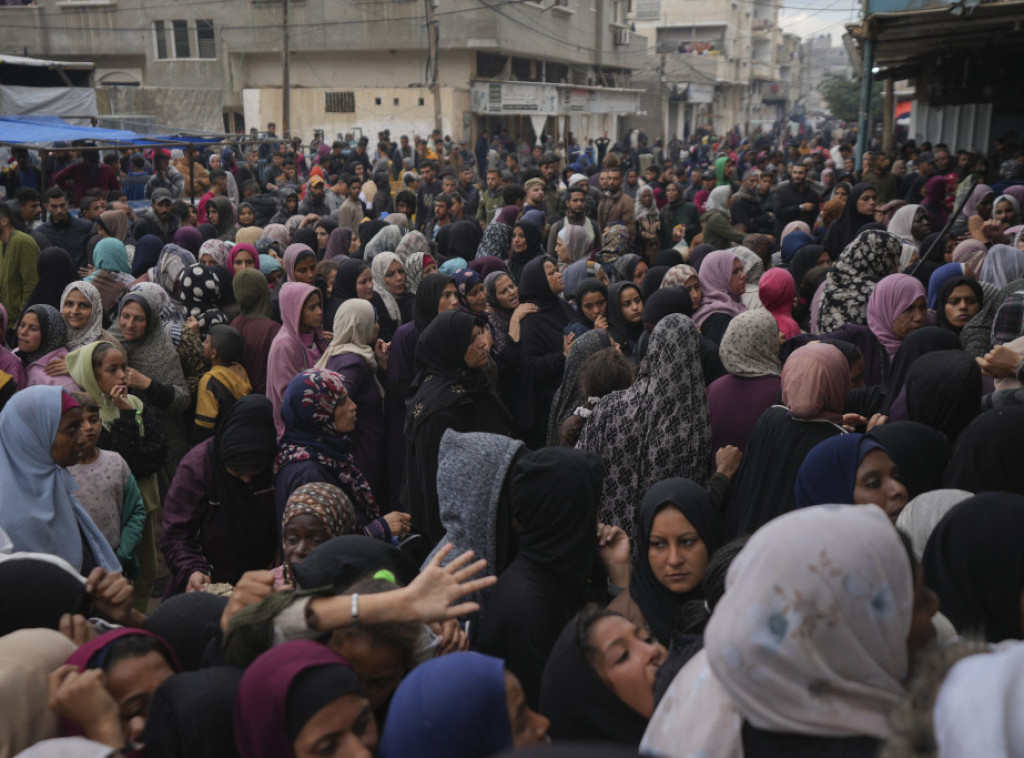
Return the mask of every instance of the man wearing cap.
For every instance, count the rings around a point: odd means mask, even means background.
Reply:
[[[172,242],[174,234],[180,226],[180,220],[177,215],[172,212],[172,203],[171,193],[165,189],[158,189],[153,192],[151,207],[138,212],[138,216],[133,229],[133,237],[137,240],[148,233],[159,237],[166,245]]]
[[[298,213],[304,216],[310,214],[315,214],[322,217],[326,217],[330,215],[331,211],[326,201],[326,184],[324,178],[319,175],[314,175],[309,181],[305,199],[298,205]]]
[[[544,183],[544,202],[547,217],[551,218],[557,213],[559,202],[559,190],[557,180],[557,172],[559,160],[553,152],[545,152],[540,161],[540,168]]]
[[[526,195],[526,201],[523,208],[524,212],[533,209],[539,210],[546,215],[546,207],[544,195],[544,180],[538,176],[525,181],[524,188]]]
[[[924,198],[924,186],[934,173],[935,167],[935,158],[931,152],[923,152],[917,157],[916,168],[916,173],[908,177],[909,185],[903,199],[909,204],[920,204]]]

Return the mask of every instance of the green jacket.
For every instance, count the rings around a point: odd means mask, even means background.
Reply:
[[[38,281],[37,260],[40,250],[35,240],[27,234],[13,229],[7,244],[0,243],[0,302],[7,311],[9,322],[15,325]]]
[[[745,237],[744,233],[733,227],[724,213],[716,210],[708,210],[700,217],[703,224],[703,243],[712,245],[716,249],[727,249],[731,243],[741,243]]]
[[[493,192],[485,189],[481,194],[476,218],[486,224],[491,222],[494,218],[496,212],[504,206],[504,189],[500,187]]]

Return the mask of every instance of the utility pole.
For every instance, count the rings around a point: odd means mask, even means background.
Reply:
[[[432,91],[434,112],[434,129],[442,131],[441,105],[438,78],[438,55],[439,33],[438,23],[435,17],[435,9],[437,0],[425,0],[425,6],[426,24],[428,36],[428,82]]]
[[[288,0],[282,0],[282,24],[283,34],[282,59],[282,136],[289,131],[290,125],[290,58],[288,16]]]

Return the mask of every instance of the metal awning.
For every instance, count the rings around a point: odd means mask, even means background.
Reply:
[[[2,54],[0,54],[0,65],[4,64],[31,67],[54,69],[85,70],[93,70],[95,66],[92,62],[57,61]]]

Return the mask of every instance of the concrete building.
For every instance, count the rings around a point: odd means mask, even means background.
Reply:
[[[283,0],[227,0],[178,8],[173,4],[115,0],[37,0],[33,6],[0,6],[0,18],[7,31],[0,50],[49,58],[93,61],[101,114],[145,114],[164,126],[241,132],[274,121],[282,132],[282,49],[285,33],[290,46],[290,131],[307,138],[320,128],[329,140],[338,133],[362,130],[372,138],[385,127],[393,134],[428,134],[435,125],[433,93],[427,83],[428,36],[424,4],[410,0],[287,0],[287,27]],[[471,138],[486,126],[503,125],[531,140],[539,130],[562,134],[567,127],[584,137],[617,132],[618,116],[639,110],[639,93],[627,89],[631,70],[641,63],[647,42],[626,27],[626,0],[548,0],[512,4],[490,0],[451,0],[435,5],[439,46],[437,79],[442,131],[455,137]]]
[[[820,86],[826,74],[830,73],[849,78],[853,76],[853,71],[846,48],[841,45],[834,46],[831,35],[825,34],[803,41],[803,57],[807,60],[807,90],[805,104],[806,114],[810,116],[828,115],[828,108],[820,90]]]
[[[646,35],[653,43],[651,63],[637,71],[634,81],[646,90],[642,100],[644,115],[627,119],[630,125],[657,134],[683,137],[697,128],[708,128],[720,134],[737,125],[744,132],[786,117],[799,95],[793,87],[794,78],[799,81],[802,61],[793,35],[784,35],[778,21],[782,0],[638,0],[632,19],[638,33]]]

